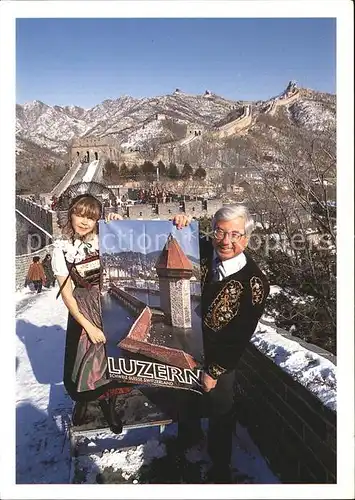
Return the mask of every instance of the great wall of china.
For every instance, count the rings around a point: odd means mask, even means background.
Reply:
[[[59,197],[70,184],[93,181],[102,182],[103,168],[107,159],[114,161],[119,157],[119,146],[111,139],[105,139],[94,137],[75,138],[70,145],[69,156],[71,166],[64,176],[48,195],[43,195],[44,202],[49,206],[52,196]],[[207,133],[212,133],[215,137],[223,138],[244,133],[249,129],[255,119],[251,104],[246,104],[241,116],[211,132],[200,127],[196,124],[189,124],[187,136],[175,143],[175,147],[179,146],[188,147],[193,141],[201,139]],[[56,220],[56,214],[47,208],[30,201],[27,196],[16,196],[16,212],[27,220],[32,221],[33,225],[40,228],[41,233],[47,244],[51,243],[50,237],[58,231]],[[143,205],[129,207],[127,215],[131,218],[169,218],[174,213],[180,211],[179,204],[158,204],[154,207]],[[286,90],[279,96],[265,103],[263,113],[274,115],[280,107],[290,105],[300,97],[300,91],[291,81]],[[203,207],[201,202],[184,202],[187,206],[183,208],[196,217],[202,217],[206,215],[210,215],[221,206],[221,200],[216,205],[215,200],[208,200]],[[167,117],[162,114],[155,114],[154,120],[163,120]],[[137,153],[132,153],[135,157],[137,160]]]

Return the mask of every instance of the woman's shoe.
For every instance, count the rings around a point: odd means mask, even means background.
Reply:
[[[116,413],[115,406],[116,397],[112,397],[107,400],[103,399],[99,400],[99,404],[106,420],[109,425],[111,431],[116,434],[120,434],[123,430],[123,426],[122,421],[118,414]]]
[[[74,406],[72,414],[72,422],[74,426],[80,426],[87,422],[85,422],[85,418],[87,407],[87,402],[83,402],[77,401]]]

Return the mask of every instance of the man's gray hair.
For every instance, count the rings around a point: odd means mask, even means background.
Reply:
[[[243,205],[225,205],[216,212],[212,220],[212,229],[214,230],[218,221],[225,220],[229,221],[240,217],[244,219],[245,223],[245,234],[249,237],[254,229],[254,221],[250,214],[250,213],[247,207]]]

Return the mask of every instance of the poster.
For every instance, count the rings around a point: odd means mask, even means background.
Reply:
[[[179,230],[170,221],[138,220],[121,220],[108,223],[100,220],[100,256],[102,268],[102,306],[103,328],[106,338],[106,348],[108,363],[108,377],[123,383],[133,384],[139,386],[162,387],[188,390],[202,393],[201,382],[201,369],[203,349],[201,319],[196,312],[200,305],[201,298],[199,252],[199,231],[197,222],[192,222],[189,226]]]

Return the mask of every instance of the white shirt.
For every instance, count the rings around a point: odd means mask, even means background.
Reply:
[[[242,253],[238,255],[227,260],[221,261],[217,267],[218,275],[217,281],[220,281],[225,278],[241,270],[247,263],[245,254]],[[214,259],[219,259],[219,257],[214,250]]]
[[[88,254],[98,251],[98,237],[96,234],[93,239],[86,243],[76,239],[73,245],[70,240],[63,239],[55,240],[51,263],[53,272],[55,276],[67,276],[69,272],[65,261],[79,263],[87,257],[85,250],[86,247]],[[63,252],[66,252],[65,258]]]

